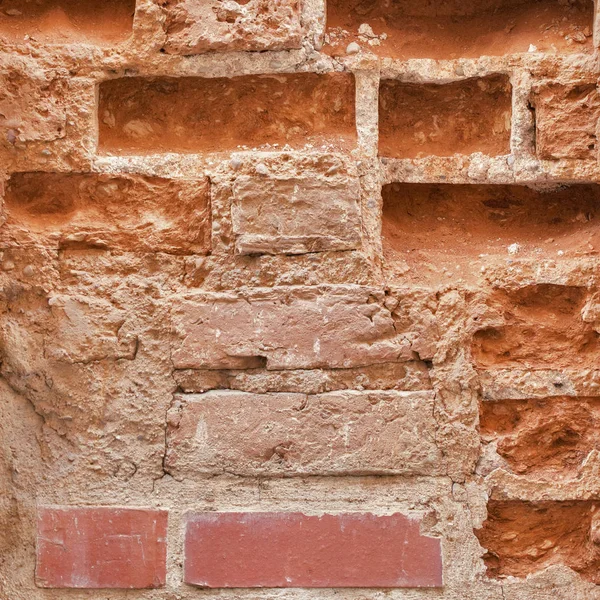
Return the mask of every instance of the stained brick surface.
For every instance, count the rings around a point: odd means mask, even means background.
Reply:
[[[145,509],[91,508],[66,508],[40,508],[38,519],[36,581],[40,587],[57,588],[153,588],[164,586],[166,575],[166,548],[167,512]]]
[[[338,474],[437,474],[445,472],[444,457],[435,445],[436,424],[433,414],[434,396],[432,392],[406,392],[384,391],[372,392],[342,391],[316,395],[274,393],[270,394],[254,394],[225,390],[196,395],[184,394],[177,396],[169,415],[168,451],[165,464],[173,475],[186,478],[201,474],[235,473],[242,475],[258,475],[263,474],[292,476]]]

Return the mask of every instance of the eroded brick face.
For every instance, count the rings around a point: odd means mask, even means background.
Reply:
[[[224,600],[312,600],[403,597],[443,600],[594,600],[600,597],[600,487],[600,169],[597,150],[600,17],[594,0],[149,0],[0,0],[0,600],[193,600],[204,594]]]
[[[248,51],[287,50],[300,48],[302,39],[301,11],[304,0],[250,0],[238,3],[215,0],[156,0],[157,4],[162,8],[165,16],[164,29],[166,36],[165,49],[168,53],[186,55],[200,54],[211,51]]]

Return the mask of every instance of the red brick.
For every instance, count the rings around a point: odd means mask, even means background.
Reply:
[[[155,588],[165,585],[166,576],[166,541],[168,512],[146,509],[98,508],[63,508],[40,508],[38,515],[36,582],[38,586],[46,588]]]
[[[420,520],[397,514],[386,516],[356,513],[336,515],[308,516],[298,513],[206,513],[188,515],[186,525],[184,578],[186,583],[211,588],[295,587],[316,588],[339,587],[440,587],[442,583],[442,565],[440,541],[420,535]]]

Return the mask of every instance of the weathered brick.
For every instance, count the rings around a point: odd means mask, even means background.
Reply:
[[[317,179],[313,177],[275,178],[241,176],[236,179],[233,191],[232,214],[233,230],[236,237],[236,249],[239,254],[276,253],[296,254],[334,250],[350,250],[360,247],[361,234],[360,229],[361,224],[359,204],[360,194],[358,177],[328,178]]]
[[[133,359],[137,350],[138,338],[131,329],[132,319],[128,319],[124,310],[118,308],[109,300],[92,296],[75,296],[55,295],[49,301],[52,318],[50,322],[54,334],[45,346],[45,356],[65,363],[86,363],[106,359]]]
[[[565,85],[557,83],[550,83],[534,90],[530,101],[535,110],[536,140],[536,153],[539,158],[548,160],[565,158],[594,160],[597,156],[597,124],[600,117],[600,98],[595,83],[586,83]]]
[[[438,587],[442,585],[442,565],[440,541],[420,534],[420,520],[400,514],[381,516],[365,513],[313,516],[295,513],[205,513],[188,515],[186,525],[184,578],[186,583],[210,588],[295,587],[315,588],[348,587],[398,588],[403,587]]]
[[[172,358],[176,369],[192,368],[245,368],[263,366],[272,369],[334,367],[345,368],[397,361],[412,358],[409,337],[397,333],[391,312],[386,306],[384,293],[373,288],[349,286],[329,287],[309,288],[283,287],[231,293],[201,293],[172,298],[172,318],[175,336]]]
[[[1,238],[9,243],[38,244],[42,242],[61,248],[88,248],[133,251],[163,252],[175,254],[189,254],[206,253],[210,248],[210,186],[207,178],[190,181],[141,176],[86,173],[61,173],[31,172],[13,174],[7,185],[5,203],[6,219]]]
[[[292,49],[301,47],[302,31],[300,19],[301,4],[300,0],[249,0],[237,3],[232,2],[226,3],[215,0],[156,0],[163,8],[166,18],[164,27],[168,38],[164,47],[167,53],[188,55],[221,50],[258,51]]]
[[[287,393],[255,394],[226,390],[194,395],[179,394],[169,413],[166,465],[173,476],[191,477],[195,474],[230,472],[240,475],[260,475],[291,476],[336,474],[415,474],[430,475],[443,473],[443,458],[435,443],[436,424],[433,415],[433,392],[360,391],[344,391],[315,395]]]
[[[39,509],[38,518],[36,579],[37,586],[48,588],[156,588],[164,585],[166,577],[166,555],[167,511],[100,507],[88,508],[60,507],[45,507]]]
[[[69,91],[69,82],[63,77],[59,76],[55,70],[41,68],[35,63],[26,59],[13,56],[11,62],[0,59],[0,147],[9,148],[17,144],[36,142],[52,142],[66,136],[66,96]]]

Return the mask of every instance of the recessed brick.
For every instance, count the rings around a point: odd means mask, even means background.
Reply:
[[[348,44],[355,40],[363,44],[368,43],[369,52],[404,59],[418,58],[454,60],[463,57],[498,56],[515,53],[526,53],[531,45],[544,52],[559,53],[592,52],[591,32],[593,27],[594,4],[587,0],[572,0],[561,2],[554,0],[475,0],[469,3],[462,0],[447,0],[435,2],[414,0],[327,0],[327,23],[329,48],[325,45],[325,51],[335,55],[344,54]],[[370,26],[373,34],[364,31],[366,25]]]
[[[236,249],[239,254],[276,253],[296,254],[336,250],[348,250],[358,248],[361,239],[359,202],[360,192],[358,177],[315,178],[311,177],[272,178],[241,176],[235,180],[232,208],[233,229],[236,236]]]
[[[600,97],[595,83],[585,83],[567,85],[551,83],[533,90],[530,102],[535,111],[536,137],[536,154],[541,159],[553,160],[565,158],[595,160],[597,156],[597,124],[600,117]]]
[[[47,507],[39,509],[38,518],[36,584],[44,588],[118,588],[129,589],[156,588],[164,585],[166,577],[166,541],[168,512],[158,510],[99,507],[93,508]]]
[[[433,414],[433,392],[362,391],[344,391],[313,395],[294,393],[255,394],[226,390],[197,394],[179,394],[170,412],[166,464],[171,474],[187,478],[200,474],[234,473],[240,475],[290,476],[339,474],[413,474],[430,475],[443,474],[443,457],[435,443],[436,423]]]
[[[487,551],[483,556],[489,577],[502,579],[510,576],[523,578],[554,565],[564,565],[579,573],[583,578],[600,585],[599,514],[596,503],[592,501],[558,501],[530,502],[518,500],[490,500],[487,506],[488,516],[481,529],[475,531],[482,547]]]
[[[308,144],[347,149],[355,147],[357,136],[355,118],[355,77],[348,73],[291,73],[274,75],[247,75],[229,78],[173,77],[129,77],[102,82],[99,87],[99,149],[114,154],[152,154],[164,152],[227,152],[245,147],[267,149],[276,144],[302,148]]]
[[[486,369],[508,368],[551,369],[570,368],[575,362],[580,369],[596,368],[600,359],[600,337],[595,329],[590,294],[584,286],[576,286],[549,284],[526,285],[515,290],[505,289],[496,291],[487,301],[496,316],[496,324],[483,327],[473,335],[472,355],[477,365]]]
[[[558,472],[563,478],[568,475],[575,476],[590,453],[600,447],[600,398],[565,397],[535,398],[524,400],[483,401],[480,405],[480,429],[483,440],[492,446],[507,463],[502,466],[520,474],[546,474],[552,477]]]
[[[356,513],[335,515],[309,516],[298,513],[205,513],[188,515],[186,525],[184,578],[186,583],[209,588],[302,587],[306,588],[365,587],[375,588],[438,587],[442,586],[442,565],[440,540],[420,535],[420,520],[397,514],[386,516]]]
[[[135,0],[104,0],[97,2],[86,0],[45,0],[41,1],[21,0],[4,0],[2,4],[2,13],[0,13],[0,38],[25,45],[30,39],[45,43],[53,44],[76,43],[91,43],[106,45],[117,43],[126,39],[132,32],[136,4]]]
[[[477,152],[492,156],[510,153],[511,117],[512,112],[511,85],[508,77],[504,75],[491,75],[485,77],[468,79],[441,84],[435,83],[415,83],[386,79],[381,82],[379,100],[379,154],[384,157],[397,158],[418,158],[430,155],[439,156],[468,155]]]
[[[6,220],[0,239],[35,245],[41,243],[62,248],[89,248],[109,250],[159,252],[174,254],[205,254],[210,248],[210,185],[207,178],[192,180],[171,179],[124,174],[22,172],[13,174],[7,184],[5,203]]]
[[[410,276],[413,280],[441,281],[448,278],[447,269],[452,270],[457,278],[471,281],[480,277],[495,263],[503,262],[514,251],[517,259],[539,260],[556,260],[559,249],[580,256],[593,255],[600,240],[600,185],[561,185],[554,188],[540,190],[521,185],[393,183],[383,186],[383,246],[386,258],[386,267],[404,277]]]

